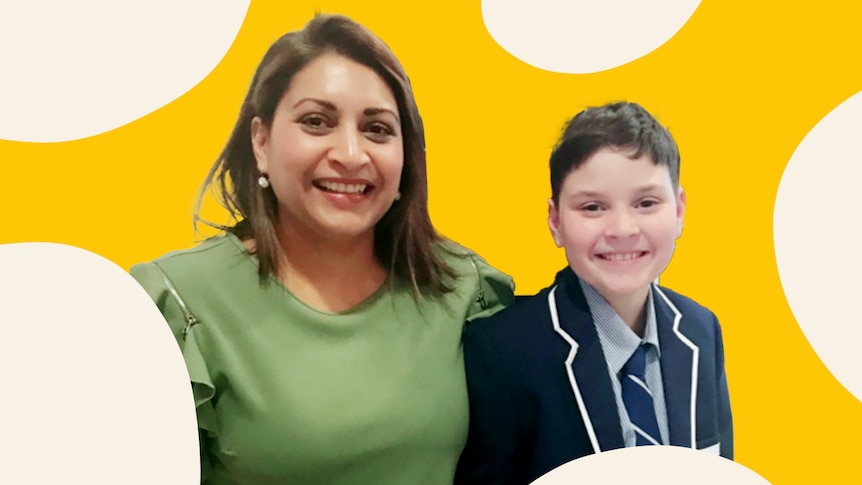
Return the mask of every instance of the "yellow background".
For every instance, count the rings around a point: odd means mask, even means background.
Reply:
[[[105,134],[66,143],[36,144],[0,141],[0,205],[4,210],[0,242],[48,241],[74,245],[102,255],[125,267],[195,243],[190,214],[200,183],[227,138],[254,69],[269,44],[286,31],[301,28],[316,11],[347,14],[374,31],[391,46],[411,77],[426,127],[432,216],[440,232],[472,248],[515,278],[520,295],[534,293],[551,282],[554,272],[565,264],[564,254],[553,246],[545,221],[549,186],[546,160],[564,122],[583,107],[623,99],[641,103],[671,129],[683,153],[682,182],[688,197],[685,231],[662,283],[706,305],[718,315],[724,329],[728,376],[735,421],[737,461],[774,483],[859,482],[859,438],[862,434],[862,405],[834,379],[805,340],[783,296],[774,258],[772,235],[773,204],[782,172],[797,145],[821,117],[862,88],[860,61],[862,3],[831,1],[802,4],[750,2],[739,0],[704,2],[675,37],[647,56],[614,69],[590,75],[568,75],[545,72],[521,62],[498,46],[483,27],[480,2],[326,1],[254,0],[234,45],[212,73],[179,99],[143,118]],[[548,45],[562,56],[591,45]],[[812,211],[852,209],[820,206],[812,199]],[[828,233],[815,251],[828,251]],[[221,213],[211,208],[206,213],[219,219]]]

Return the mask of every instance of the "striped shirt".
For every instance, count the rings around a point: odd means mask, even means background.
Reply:
[[[630,421],[622,398],[621,387],[621,370],[637,348],[642,343],[652,344],[647,346],[646,380],[654,399],[657,420],[663,444],[668,444],[668,421],[660,365],[660,352],[652,286],[646,303],[646,322],[643,340],[627,325],[606,300],[591,286],[579,278],[580,283],[587,301],[598,334],[612,382],[625,445],[629,447],[635,446],[635,433]]]

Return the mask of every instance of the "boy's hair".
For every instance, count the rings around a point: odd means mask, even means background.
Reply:
[[[584,109],[568,122],[560,139],[552,152],[550,160],[550,173],[553,201],[558,204],[561,187],[566,176],[599,150],[608,146],[633,150],[632,160],[647,154],[656,165],[667,166],[674,189],[679,187],[680,159],[678,148],[669,131],[642,107],[635,103],[618,102]]]

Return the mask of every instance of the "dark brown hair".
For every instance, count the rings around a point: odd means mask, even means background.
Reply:
[[[258,116],[266,127],[271,126],[276,108],[295,74],[324,53],[336,53],[373,69],[392,91],[398,106],[403,136],[404,163],[399,188],[401,199],[393,205],[375,226],[375,255],[395,279],[411,288],[416,295],[437,295],[450,291],[445,278],[454,276],[454,271],[441,258],[434,243],[442,239],[433,228],[428,211],[424,130],[408,77],[388,46],[368,29],[343,16],[318,14],[301,30],[285,34],[268,49],[256,71],[230,138],[204,181],[194,219],[213,227],[236,234],[241,240],[254,239],[261,281],[265,282],[271,275],[277,277],[284,258],[276,229],[278,222],[278,202],[272,190],[259,188],[257,180],[261,175],[257,168],[251,141],[251,121]],[[212,189],[220,203],[227,209],[232,220],[239,221],[233,226],[226,226],[204,221],[200,218],[200,206],[207,189]]]
[[[648,154],[655,165],[667,166],[674,189],[679,187],[680,157],[677,145],[667,129],[660,124],[653,116],[637,103],[619,102],[585,109],[568,122],[560,139],[553,151],[550,160],[552,199],[557,203],[564,179],[571,171],[576,169],[598,150],[607,147],[630,148],[635,152],[630,156],[635,159]]]

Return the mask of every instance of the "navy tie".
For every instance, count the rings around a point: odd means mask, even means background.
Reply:
[[[646,383],[645,375],[646,361],[646,343],[637,348],[622,370],[621,383],[622,398],[635,432],[636,446],[651,445],[661,445],[661,438],[655,412],[653,397]]]

